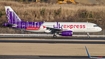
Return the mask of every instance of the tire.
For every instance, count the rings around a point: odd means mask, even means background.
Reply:
[[[54,38],[58,37],[54,34],[53,37]]]

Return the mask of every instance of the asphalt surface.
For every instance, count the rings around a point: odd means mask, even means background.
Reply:
[[[0,59],[90,59],[86,56],[35,56],[23,55],[24,56],[18,55],[0,55]]]
[[[65,43],[74,44],[72,43],[81,44],[105,44],[105,38],[72,38],[66,39],[68,38],[63,39],[65,38],[60,39],[59,37],[59,39],[55,38],[57,39],[53,38],[52,39],[50,38],[51,39],[47,38],[49,39],[43,38],[45,39],[37,38],[0,38],[0,43]]]
[[[0,55],[0,59],[95,59],[93,58],[89,58],[86,56],[35,56],[23,55],[24,56],[18,55]],[[104,57],[105,57],[105,56],[104,55]]]
[[[91,38],[83,37],[84,38],[80,37],[78,38],[74,37],[68,38],[69,37],[63,38],[60,37],[56,38],[50,38],[52,37],[45,38],[41,37],[39,38],[0,38],[0,43],[5,43],[3,42],[8,43],[66,43],[69,44],[67,43],[72,44],[74,43],[75,45],[75,43],[78,44],[105,44],[105,40],[104,42],[105,38],[97,38],[93,37],[95,38]],[[0,55],[0,59],[90,59],[86,56],[36,56],[22,55]]]
[[[48,39],[52,39],[53,38],[54,40],[53,35],[51,34],[0,34],[0,38],[43,38],[41,39],[45,38]],[[88,36],[86,35],[79,35],[67,36],[61,36],[57,35],[57,38],[54,39],[65,39],[68,38],[66,39],[73,38],[88,38]],[[101,39],[105,38],[105,35],[89,35],[91,39],[92,38],[103,38]]]

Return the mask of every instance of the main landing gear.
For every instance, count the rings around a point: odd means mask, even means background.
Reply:
[[[57,34],[55,32],[53,35],[53,38],[56,38],[57,36]]]
[[[23,34],[25,33],[23,29],[20,29],[22,35]]]

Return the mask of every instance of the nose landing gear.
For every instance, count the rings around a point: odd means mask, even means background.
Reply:
[[[90,38],[89,32],[88,34],[87,32],[87,37]]]

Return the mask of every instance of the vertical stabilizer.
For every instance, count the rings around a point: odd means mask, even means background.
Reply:
[[[6,15],[8,20],[8,23],[12,24],[16,24],[16,23],[21,21],[21,20],[13,10],[10,6],[5,6]]]
[[[89,58],[91,58],[91,57],[86,46],[85,45],[86,52]]]

